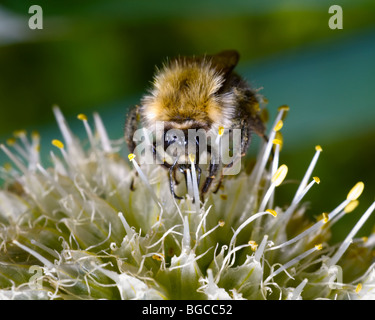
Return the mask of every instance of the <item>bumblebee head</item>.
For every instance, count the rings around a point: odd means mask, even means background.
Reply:
[[[228,94],[224,95],[220,93],[224,80],[223,74],[213,67],[209,60],[194,61],[181,59],[172,61],[156,74],[150,94],[146,95],[142,100],[142,106],[141,113],[146,125],[151,125],[156,121],[163,121],[171,123],[175,127],[182,129],[193,126],[207,129],[211,127],[212,123],[219,123],[223,118],[224,114],[228,109],[224,104],[229,102],[230,98]]]

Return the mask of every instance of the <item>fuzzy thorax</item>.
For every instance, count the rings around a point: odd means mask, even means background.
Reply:
[[[146,126],[149,127],[156,121],[164,121],[168,125],[176,129],[201,128],[208,129],[222,125],[229,125],[234,112],[234,97],[232,92],[222,93],[218,93],[223,84],[224,80],[223,75],[213,68],[210,62],[206,60],[199,62],[195,61],[177,60],[165,66],[155,77],[153,83],[153,87],[148,95],[143,98],[141,112]]]

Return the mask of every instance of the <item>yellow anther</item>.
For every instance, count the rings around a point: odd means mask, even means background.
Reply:
[[[327,213],[323,212],[322,215],[323,219],[322,217],[323,223],[327,223],[329,219],[329,217]]]
[[[59,140],[56,139],[52,140],[52,145],[53,145],[58,148],[61,149],[65,148],[64,147],[64,144]]]
[[[318,177],[313,177],[314,181],[318,184],[320,184],[320,178]]]
[[[251,249],[253,250],[251,251],[256,251],[258,246],[259,245],[255,242],[257,241],[251,240],[247,243],[249,244]]]
[[[13,132],[13,135],[16,137],[18,137],[26,135],[26,130],[17,130]]]
[[[81,113],[82,114],[78,114],[77,118],[80,120],[85,121],[87,121],[87,116],[86,115]]]
[[[275,134],[275,139],[273,140],[273,144],[278,145],[279,145],[279,149],[280,151],[282,150],[283,142],[283,136],[281,132],[282,131],[277,131]]]
[[[359,201],[358,200],[354,200],[350,202],[344,209],[345,213],[349,213],[355,210],[359,203]]]
[[[12,169],[12,165],[8,162],[5,162],[3,166],[6,171],[10,171]]]
[[[271,209],[268,209],[265,211],[270,213],[275,217],[277,217],[277,212],[275,210]]]
[[[264,109],[261,109],[260,113],[260,117],[263,122],[267,123],[269,119],[269,113],[267,109],[266,108],[262,108]]]
[[[162,261],[164,257],[164,255],[162,254],[154,254],[152,257],[152,259],[159,261]]]
[[[282,183],[286,176],[288,171],[288,167],[284,164],[282,165],[281,165],[273,176],[271,180],[271,181],[276,187],[280,185]]]
[[[282,110],[286,111],[290,111],[288,110],[290,109],[289,106],[285,105],[283,105],[279,107],[278,110],[278,111],[282,111]]]
[[[318,146],[315,146],[315,150],[321,152],[323,151],[322,147],[320,145],[316,145]]]
[[[6,143],[10,146],[14,145],[16,143],[16,139],[12,138],[10,138],[6,140]]]
[[[364,236],[361,238],[364,244],[365,243],[368,241],[368,237],[366,236]]]
[[[347,196],[347,200],[355,201],[353,200],[355,200],[360,196],[363,191],[364,187],[364,183],[362,182],[358,182],[349,192]]]
[[[195,161],[195,155],[193,154],[189,154],[189,159],[193,164]]]
[[[281,130],[281,129],[283,126],[283,121],[281,120],[279,120],[276,125],[275,124],[274,131],[278,132],[277,131]]]
[[[260,110],[260,106],[259,102],[255,102],[257,103],[254,103],[252,107],[254,108],[252,109],[256,112],[259,112]]]
[[[277,131],[275,135],[275,139],[281,140],[283,143],[283,136],[281,132],[282,131]]]
[[[219,126],[218,131],[219,136],[222,136],[224,133],[224,127],[223,126]]]
[[[355,292],[358,293],[362,290],[362,285],[363,284],[359,283],[358,284],[356,287]]]
[[[222,200],[227,200],[227,198],[228,198],[226,194],[221,194],[220,197]]]
[[[136,155],[132,153],[131,152],[128,156],[129,161],[132,161],[136,156]]]
[[[223,220],[219,220],[219,225],[220,227],[224,227],[225,223],[225,221]]]
[[[321,243],[316,245],[315,244],[315,248],[319,251],[320,249],[321,251],[323,247]]]
[[[40,137],[40,135],[38,131],[32,131],[31,135],[32,139],[39,139]]]

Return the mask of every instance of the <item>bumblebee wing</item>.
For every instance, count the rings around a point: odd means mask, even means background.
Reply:
[[[193,62],[198,63],[206,61],[210,61],[211,65],[218,71],[224,73],[225,76],[230,74],[237,64],[239,60],[240,54],[235,50],[227,50],[211,55],[207,55],[187,57],[181,56],[175,58],[168,61],[167,65],[169,65],[176,62],[184,65],[189,64]]]
[[[239,60],[240,55],[239,54],[236,50],[226,50],[224,51],[217,53],[219,54],[211,55],[207,56],[207,58],[211,59],[212,66],[219,71],[223,72],[226,76],[227,75],[233,71]]]

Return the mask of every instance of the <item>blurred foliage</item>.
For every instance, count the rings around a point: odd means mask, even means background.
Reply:
[[[155,70],[167,57],[213,53],[225,49],[237,49],[241,54],[240,70],[253,71],[255,80],[268,78],[271,68],[286,66],[284,72],[295,72],[312,58],[307,53],[320,46],[330,46],[359,37],[375,27],[375,2],[371,0],[339,0],[335,1],[297,0],[270,0],[266,1],[244,0],[195,0],[187,1],[159,0],[107,0],[54,1],[50,0],[28,1],[2,0],[0,6],[0,137],[6,138],[15,130],[25,128],[32,130],[54,122],[51,106],[58,103],[66,116],[74,116],[81,112],[89,113],[94,109],[104,114],[105,122],[118,137],[122,131],[122,125],[128,106],[136,103],[147,88]],[[344,134],[350,120],[366,115],[356,112],[356,106],[351,103],[339,106],[347,109],[341,113],[347,121],[339,122],[340,114],[336,119],[341,128],[337,137],[327,124],[321,136],[318,132],[324,127],[316,126],[316,136],[323,145],[324,150],[316,170],[323,182],[309,194],[315,210],[328,211],[335,207],[357,180],[363,180],[366,185],[363,201],[356,212],[362,213],[373,200],[375,187],[375,174],[372,165],[375,147],[375,129],[370,127],[352,135],[353,129],[342,140],[339,135]],[[331,71],[331,78],[302,78],[306,86],[298,88],[298,93],[293,86],[285,95],[292,97],[286,101],[277,100],[283,95],[274,94],[270,104],[271,112],[275,113],[277,105],[287,103],[295,96],[305,95],[310,99],[321,96],[321,106],[327,102],[327,94],[333,87],[335,96],[347,93],[352,80],[358,87],[369,88],[375,84],[357,82],[361,79],[351,77],[355,65],[346,73],[347,65],[336,64],[332,71],[327,64],[325,76]],[[299,131],[291,130],[293,143],[286,142],[281,161],[290,167],[290,179],[301,179],[313,151],[313,145],[302,144],[305,138]],[[290,117],[296,128],[303,129],[315,116],[328,121],[334,114],[311,108],[308,103],[302,104],[297,99],[300,112]],[[331,30],[328,26],[328,9],[333,4],[342,5],[344,13],[344,30]],[[44,30],[32,30],[28,29],[29,7],[36,3],[43,8]],[[364,98],[368,103],[369,114],[373,114],[375,94]],[[291,184],[279,189],[280,198],[297,186]],[[266,91],[277,92],[277,82],[274,82]],[[271,61],[266,72],[262,73],[263,61]],[[342,88],[330,82],[335,77],[341,81]],[[43,138],[49,144],[51,130],[45,129],[47,137]],[[300,60],[293,69],[293,53]],[[324,92],[318,90],[321,82],[328,89]],[[285,52],[289,52],[289,61],[286,65]],[[357,220],[358,216],[354,214],[346,218]],[[259,63],[259,70],[248,67]],[[324,60],[324,53],[314,58]]]

